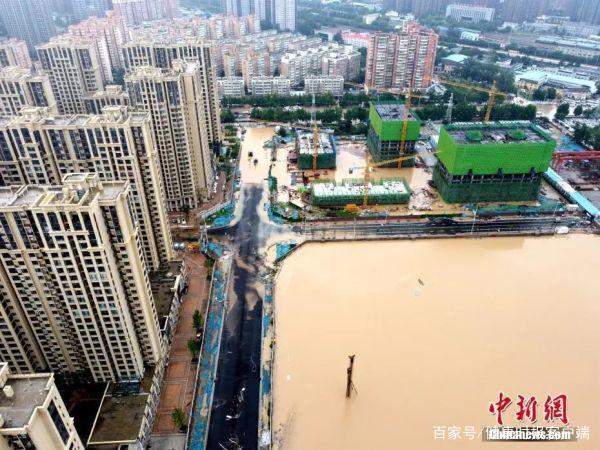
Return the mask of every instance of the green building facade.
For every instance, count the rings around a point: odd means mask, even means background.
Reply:
[[[370,125],[367,140],[367,144],[374,162],[378,162],[398,158],[401,156],[408,156],[415,153],[415,145],[420,136],[421,121],[414,111],[410,110],[408,118],[407,134],[405,144],[404,154],[400,155],[401,140],[405,107],[401,102],[379,102],[377,103],[371,103],[369,113]],[[410,167],[414,166],[414,159],[402,162],[403,167]],[[396,164],[389,164],[390,168],[396,166]]]
[[[441,129],[438,145],[438,163],[434,170],[433,179],[443,199],[449,203],[464,203],[526,201],[534,201],[538,198],[543,173],[547,170],[551,162],[556,143],[551,137],[531,122],[498,122],[494,123],[465,123],[446,126]]]

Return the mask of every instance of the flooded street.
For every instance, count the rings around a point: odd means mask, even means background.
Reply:
[[[596,277],[600,261],[600,237],[573,235],[566,237],[431,240],[363,243],[309,244],[285,261],[276,284],[276,355],[273,426],[279,449],[492,449],[518,449],[542,447],[552,449],[600,449],[600,355],[599,340],[600,306]],[[504,425],[516,425],[518,395],[537,397],[538,427],[562,424],[544,421],[544,403],[547,396],[568,396],[568,418],[571,426],[589,426],[591,439],[574,443],[545,443],[540,445],[517,443],[482,443],[480,439],[434,440],[434,427],[474,426],[478,434],[483,427],[497,425],[496,418],[488,410],[490,403],[497,401],[500,392],[514,400],[504,415]],[[356,353],[354,381],[358,394],[345,400],[347,356]]]

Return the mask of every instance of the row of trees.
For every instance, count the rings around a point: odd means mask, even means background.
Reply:
[[[595,149],[600,149],[600,126],[592,127],[585,125],[578,124],[575,129],[574,134],[574,138],[577,143],[584,145],[588,145]]]
[[[496,105],[492,111],[492,120],[535,120],[537,109],[533,104],[525,107],[512,104],[505,104],[503,105]],[[452,116],[452,120],[460,122],[467,121],[482,120],[484,116],[486,107],[484,106],[478,107],[475,105],[464,103],[460,103],[453,106]],[[446,116],[448,107],[444,104],[435,104],[426,106],[417,110],[419,117],[424,120],[443,120]]]
[[[312,105],[312,95],[300,95],[296,96],[286,95],[252,95],[240,97],[224,97],[222,103],[225,107],[229,107],[233,105],[247,105],[255,107],[276,107],[299,106],[308,106]],[[332,106],[336,103],[336,99],[331,93],[315,94],[315,100],[316,106]]]

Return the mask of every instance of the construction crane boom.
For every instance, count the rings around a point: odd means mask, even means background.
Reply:
[[[497,85],[496,81],[493,82],[493,86],[490,88],[485,87],[462,82],[441,78],[439,81],[440,83],[472,90],[482,92],[488,93],[488,100],[485,114],[484,118],[484,122],[489,122],[496,102],[497,95],[508,96],[509,94],[502,92],[497,89]]]

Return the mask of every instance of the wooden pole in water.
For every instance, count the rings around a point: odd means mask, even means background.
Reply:
[[[347,381],[346,394],[346,398],[351,398],[351,396],[353,385],[352,377],[353,375],[353,370],[355,355],[350,355],[348,356],[349,360],[349,366],[347,369]]]

